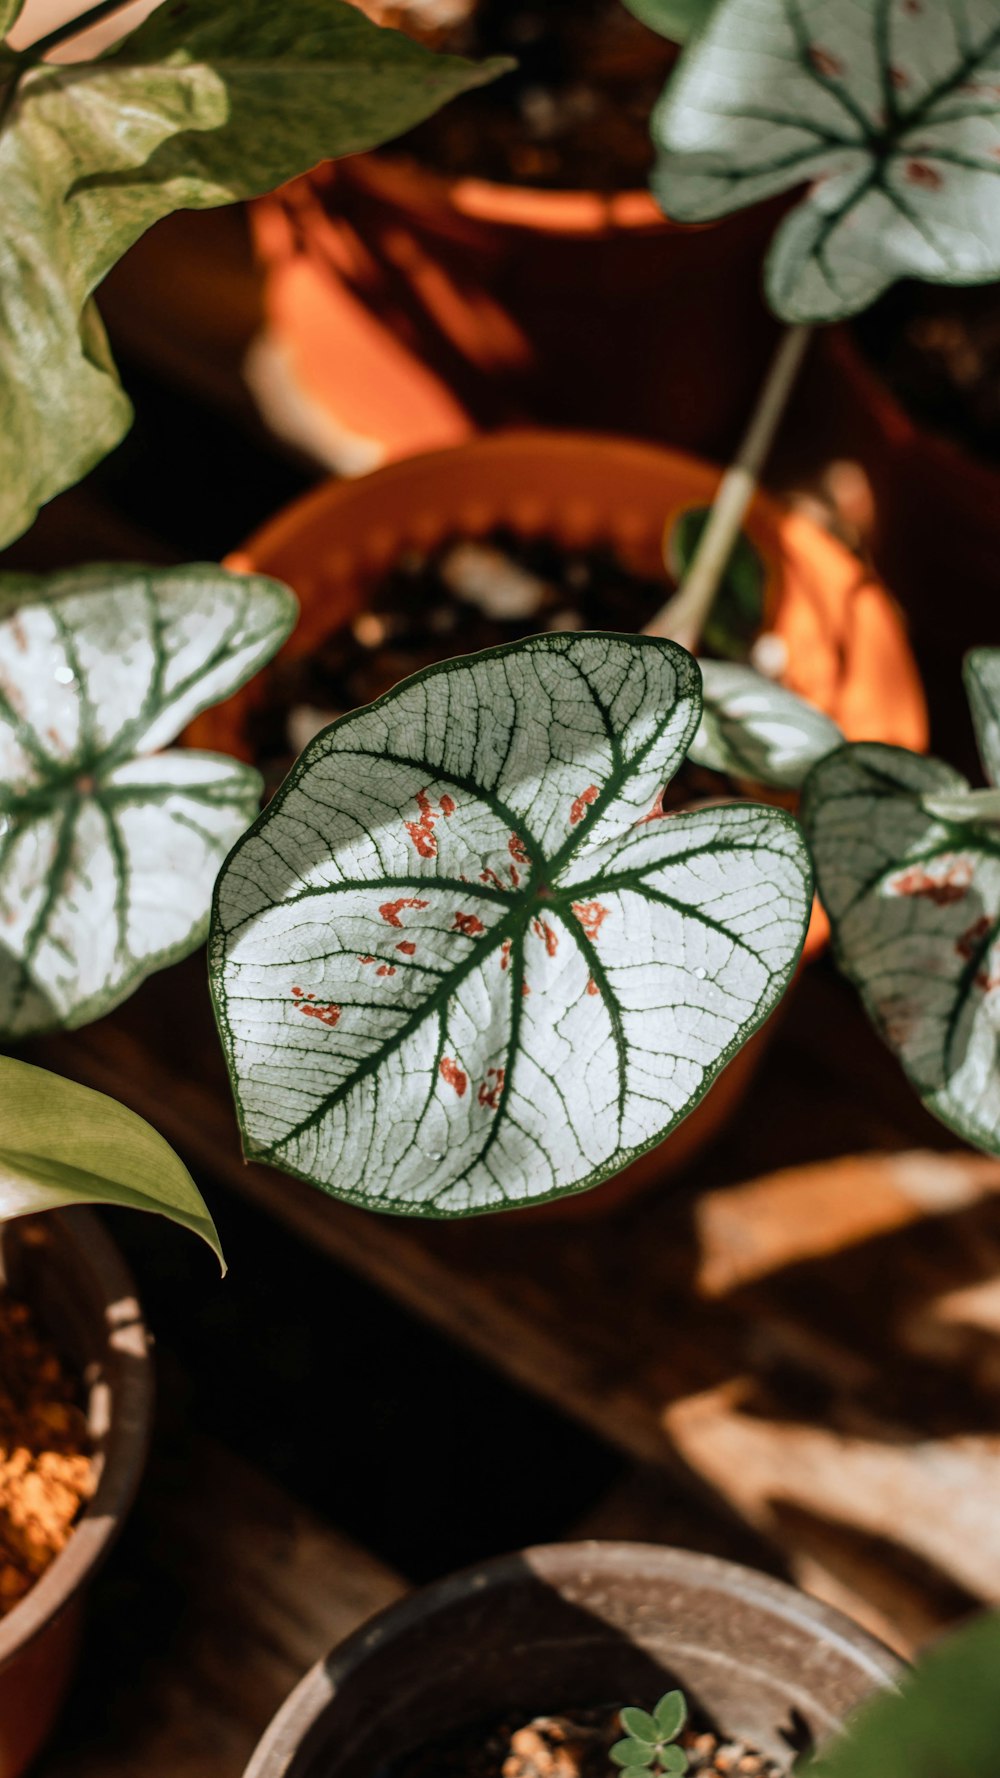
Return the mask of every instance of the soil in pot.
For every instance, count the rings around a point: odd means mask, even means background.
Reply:
[[[1000,297],[996,286],[956,288],[910,282],[901,283],[854,324],[861,349],[910,416],[919,423],[957,443],[987,463],[1000,468]]]
[[[499,54],[518,58],[514,72],[456,101],[393,147],[394,156],[402,150],[439,173],[523,186],[608,192],[644,188],[653,158],[648,121],[678,50],[634,18],[618,0],[454,0],[446,7],[416,7],[405,2],[385,7],[382,15],[426,36],[439,48],[477,58]]]
[[[0,1618],[17,1606],[67,1544],[81,1510],[94,1492],[96,1479],[86,1415],[84,1385],[37,1327],[27,1306],[10,1293],[0,1289]]]
[[[624,1736],[617,1704],[524,1718],[512,1711],[408,1755],[376,1774],[374,1778],[617,1778],[617,1770],[609,1756],[611,1747]],[[694,1724],[684,1731],[679,1742],[688,1756],[690,1778],[785,1778],[781,1767],[743,1742]]]
[[[407,551],[382,580],[365,610],[329,636],[311,655],[278,661],[269,672],[269,697],[252,718],[251,747],[270,791],[275,788],[309,740],[335,718],[368,703],[414,672],[443,660],[501,645],[544,631],[601,630],[637,633],[662,605],[668,590],[663,578],[645,579],[622,565],[607,545],[571,550],[547,537],[522,537],[500,527],[483,539],[453,537],[431,551]],[[728,780],[686,763],[670,787],[670,807],[700,797],[738,794]],[[734,611],[731,626],[735,635],[742,613]],[[748,629],[743,639],[748,649],[753,637]]]

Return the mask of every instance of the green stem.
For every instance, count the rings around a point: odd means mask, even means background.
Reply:
[[[810,326],[789,327],[779,344],[752,417],[736,457],[721,479],[708,521],[679,590],[646,627],[645,633],[673,640],[692,651],[696,649],[758,483],[812,333]]]

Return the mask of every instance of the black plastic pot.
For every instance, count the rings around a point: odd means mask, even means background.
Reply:
[[[399,1755],[511,1708],[530,1715],[611,1700],[649,1705],[671,1684],[683,1687],[694,1709],[720,1729],[789,1764],[797,1749],[826,1740],[869,1693],[893,1684],[902,1670],[896,1656],[844,1617],[763,1574],[709,1557],[651,1545],[603,1542],[549,1546],[494,1560],[416,1593],[373,1619],[308,1674],[275,1719],[246,1770],[245,1778],[376,1778]]]

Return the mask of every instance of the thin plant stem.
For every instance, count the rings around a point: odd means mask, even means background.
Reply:
[[[812,334],[812,327],[800,324],[787,330],[778,345],[754,412],[735,459],[722,476],[708,520],[680,588],[648,624],[644,633],[668,638],[693,651],[697,647],[768,456]]]
[[[26,46],[21,56],[33,63],[41,60],[49,53],[105,19],[126,8],[133,0],[98,0],[95,4],[79,15],[69,19],[43,37]]]

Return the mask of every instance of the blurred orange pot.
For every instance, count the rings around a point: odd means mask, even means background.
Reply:
[[[227,565],[274,575],[292,585],[302,602],[301,621],[283,651],[284,659],[306,655],[363,608],[383,575],[407,548],[430,549],[453,535],[482,536],[501,524],[523,535],[547,535],[575,549],[608,542],[640,576],[663,576],[663,528],[685,509],[710,504],[721,472],[705,462],[661,447],[600,436],[539,431],[502,434],[401,461],[353,481],[325,483],[266,524]],[[920,683],[898,611],[886,592],[843,547],[801,514],[787,512],[762,493],[754,502],[745,528],[766,565],[767,627],[785,643],[788,663],[783,682],[833,716],[849,738],[882,740],[921,750],[926,746],[926,716]],[[533,1216],[585,1216],[608,1209],[642,1186],[679,1170],[719,1132],[748,1087],[767,1038],[766,1028],[739,1053],[705,1098],[665,1143],[596,1191],[524,1213]],[[268,668],[233,698],[200,716],[187,733],[191,744],[251,758],[248,717],[270,697]],[[806,943],[806,958],[824,948],[826,920],[817,905]]]

